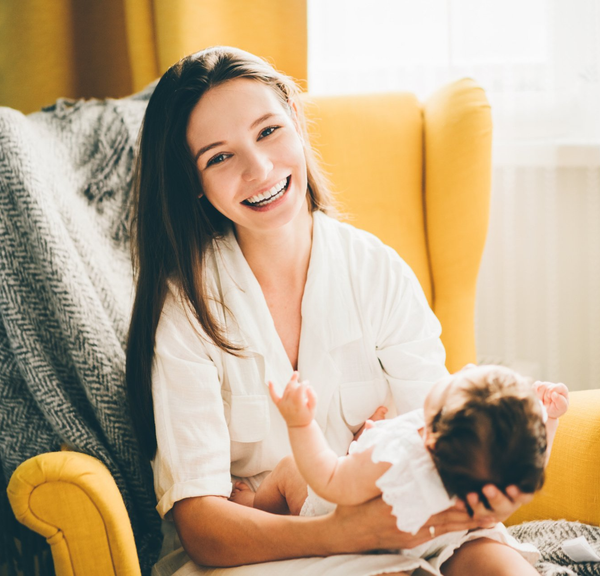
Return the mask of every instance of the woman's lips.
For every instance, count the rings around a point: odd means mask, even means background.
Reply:
[[[266,211],[274,208],[281,204],[283,200],[284,201],[291,186],[291,174],[287,179],[287,183],[283,190],[273,197],[265,204],[259,204],[255,205],[251,204],[246,201],[241,202],[243,205],[255,211]]]

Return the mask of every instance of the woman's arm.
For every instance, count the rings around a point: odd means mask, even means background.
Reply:
[[[175,503],[173,510],[173,517],[181,542],[189,556],[198,564],[210,566],[230,566],[309,556],[324,556],[332,553],[336,546],[327,530],[330,518],[325,516],[310,518],[276,515],[233,503],[223,498],[207,496],[208,497],[189,498]]]
[[[276,515],[233,503],[219,497],[206,496],[181,500],[174,504],[173,517],[182,545],[192,560],[201,565],[224,567],[311,556],[327,556],[335,554],[360,553],[380,549],[405,549],[417,546],[431,539],[429,526],[435,526],[435,536],[452,531],[467,530],[480,527],[482,522],[471,519],[466,512],[453,509],[435,515],[414,535],[398,531],[396,524],[396,519],[391,513],[391,508],[379,497],[358,506],[339,506],[333,513],[318,517],[305,517]]]

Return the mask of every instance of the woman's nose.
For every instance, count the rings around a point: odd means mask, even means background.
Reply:
[[[247,154],[243,173],[242,175],[244,180],[248,182],[255,181],[264,181],[273,169],[273,164],[269,156],[263,152],[259,151],[253,151]]]

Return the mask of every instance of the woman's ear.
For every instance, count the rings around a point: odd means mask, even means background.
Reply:
[[[302,143],[304,144],[304,139],[302,129],[299,120],[298,112],[298,108],[296,103],[292,98],[288,102],[293,123]]]

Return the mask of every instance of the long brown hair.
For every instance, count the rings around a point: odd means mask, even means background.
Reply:
[[[157,447],[152,399],[151,382],[156,330],[167,292],[167,281],[171,280],[180,290],[206,337],[225,352],[236,354],[240,350],[228,341],[227,335],[210,312],[207,292],[203,279],[204,253],[213,240],[223,236],[230,222],[204,198],[199,199],[202,189],[197,168],[186,140],[186,129],[192,110],[207,91],[232,79],[245,78],[261,82],[273,90],[291,115],[293,101],[304,145],[307,168],[307,194],[310,210],[330,211],[331,203],[329,189],[310,145],[298,89],[292,79],[277,71],[268,63],[249,53],[230,47],[213,47],[185,57],[169,69],[159,81],[150,99],[144,118],[141,130],[134,182],[131,233],[131,247],[136,289],[126,349],[126,381],[133,425],[143,452],[149,459],[153,459]]]

